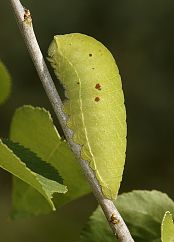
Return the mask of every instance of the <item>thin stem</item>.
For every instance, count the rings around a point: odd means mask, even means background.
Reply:
[[[110,200],[104,197],[100,187],[97,181],[93,172],[89,166],[87,161],[80,159],[80,153],[81,147],[73,142],[72,137],[72,131],[68,128],[66,124],[67,118],[62,109],[62,102],[58,94],[52,79],[45,62],[37,41],[32,25],[32,21],[31,16],[29,10],[26,10],[21,4],[19,0],[10,0],[12,8],[16,16],[17,20],[19,26],[25,42],[30,54],[41,81],[48,97],[51,103],[59,121],[66,137],[67,141],[75,155],[78,159],[87,179],[90,184],[92,189],[95,196],[102,208],[104,213],[115,236],[119,242],[134,242],[127,227],[121,216],[117,210],[112,200]]]

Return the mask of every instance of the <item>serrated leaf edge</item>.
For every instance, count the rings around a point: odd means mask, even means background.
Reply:
[[[21,165],[33,175],[39,184],[39,187],[40,185],[42,191],[44,192],[42,193],[38,190],[38,189],[34,187],[37,191],[45,197],[45,198],[49,203],[52,209],[55,211],[56,209],[52,200],[54,192],[50,194],[45,191],[44,187],[37,177],[37,173],[34,172],[29,169],[24,162],[21,161],[19,157],[14,154],[12,150],[8,148],[8,146],[3,143],[1,139],[0,138],[0,143],[17,159]],[[11,172],[10,173],[22,180],[19,176]],[[61,185],[65,187],[65,192],[61,192],[63,193],[66,193],[67,191],[67,187],[63,185]],[[7,171],[8,173],[9,171],[2,167],[1,168]],[[25,181],[23,181],[30,185],[32,185]],[[43,178],[46,179],[48,178]]]

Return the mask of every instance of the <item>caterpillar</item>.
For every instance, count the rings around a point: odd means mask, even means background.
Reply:
[[[65,89],[66,99],[63,106],[64,113],[68,115],[67,125],[73,132],[73,141],[81,146],[81,158],[87,161],[90,167],[94,172],[104,196],[112,200],[116,198],[119,189],[125,162],[126,140],[126,114],[121,80],[116,63],[112,55],[104,45],[92,37],[83,34],[73,33],[72,34],[56,35],[50,45],[48,51],[48,58],[52,66],[57,77],[63,85]]]

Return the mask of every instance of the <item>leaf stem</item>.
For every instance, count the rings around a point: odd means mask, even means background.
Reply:
[[[127,227],[121,216],[117,210],[113,202],[103,196],[101,189],[97,181],[93,172],[89,166],[87,161],[80,159],[80,153],[81,147],[73,142],[72,137],[72,131],[68,128],[66,124],[67,118],[62,109],[62,102],[49,72],[45,62],[39,46],[32,26],[32,19],[29,10],[25,9],[21,4],[19,0],[10,0],[12,8],[14,12],[17,19],[18,24],[31,57],[47,95],[51,103],[63,130],[66,137],[67,141],[75,155],[78,159],[83,170],[96,198],[101,206],[110,226],[111,227],[117,241],[122,242],[134,242]]]

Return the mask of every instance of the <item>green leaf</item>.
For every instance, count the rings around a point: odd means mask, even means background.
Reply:
[[[0,104],[1,104],[6,100],[10,93],[11,87],[11,78],[9,73],[7,69],[4,64],[0,61]]]
[[[107,242],[114,242],[116,241],[115,237],[112,232],[104,215],[103,214],[102,209],[99,207],[98,207],[89,219],[88,223],[86,225],[82,231],[81,233],[79,242]],[[119,199],[119,196],[118,197]]]
[[[164,216],[161,227],[161,236],[162,242],[174,242],[174,225],[172,217],[172,214],[168,211],[167,211]]]
[[[31,106],[24,106],[16,111],[13,118],[11,126],[11,134],[10,136],[13,141],[21,144],[31,150],[48,163],[50,163],[59,173],[64,180],[64,184],[68,186],[68,192],[60,196],[60,195],[54,197],[54,201],[57,207],[58,207],[90,192],[90,190],[79,165],[73,154],[67,145],[65,141],[61,140],[61,139],[54,125],[49,112],[42,108],[35,108]],[[49,208],[39,194],[26,184],[24,184],[20,181],[15,181],[13,189],[13,217],[21,217],[30,215],[34,215],[51,212]],[[25,195],[25,199],[21,200],[17,198],[22,196],[22,194]]]
[[[16,156],[17,156],[25,163],[28,168],[36,173],[41,175],[51,180],[54,180],[62,184],[63,184],[63,180],[60,176],[58,172],[54,167],[42,160],[34,153],[28,149],[17,143],[11,142],[13,141],[6,139],[2,139],[3,143],[7,145],[13,152]]]
[[[136,242],[160,242],[160,228],[162,219],[165,211],[174,211],[174,202],[165,194],[158,191],[152,190],[154,191],[135,191],[119,195],[115,203],[118,210],[122,216],[124,220],[128,226],[131,233],[133,237]],[[97,209],[90,218],[87,225],[81,233],[80,242],[102,242],[106,241],[110,242],[114,242],[115,240],[110,229],[101,209],[97,207]]]
[[[158,191],[152,190],[154,191],[134,191],[130,193],[124,194],[117,200],[116,204],[121,214],[125,219],[128,225],[134,236],[136,241],[153,241],[156,239],[160,239],[160,228],[162,219],[164,214],[167,210],[172,212],[174,209],[174,202],[164,193]]]
[[[55,207],[53,201],[51,200],[54,193],[58,192],[59,193],[65,193],[67,190],[65,186],[61,184],[56,181],[49,178],[43,177],[42,173],[38,174],[31,170],[28,165],[30,162],[33,163],[32,158],[33,160],[33,153],[31,152],[28,158],[29,151],[27,149],[27,153],[25,153],[25,148],[20,147],[20,151],[21,155],[24,159],[25,160],[21,160],[18,156],[15,155],[11,149],[0,140],[0,167],[4,169],[22,180],[30,185],[43,195],[54,211]],[[19,153],[19,146],[14,144],[13,143],[13,148],[18,150]],[[40,163],[40,168],[42,164],[41,164],[39,158],[36,163]],[[35,161],[36,160],[36,156],[34,156]],[[31,161],[27,160],[29,158],[30,160]],[[8,146],[12,146],[12,144]],[[25,163],[26,160],[28,161]],[[8,143],[7,140],[6,143]]]

